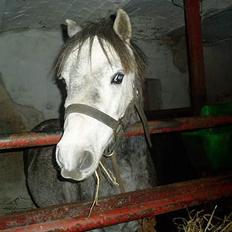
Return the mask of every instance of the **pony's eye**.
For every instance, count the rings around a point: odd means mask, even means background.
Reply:
[[[59,80],[60,81],[59,84],[63,85],[61,86],[66,86],[66,82],[64,78],[62,76]]]
[[[111,84],[121,84],[123,80],[124,76],[124,74],[120,72],[119,72],[115,74],[114,75],[111,81]]]

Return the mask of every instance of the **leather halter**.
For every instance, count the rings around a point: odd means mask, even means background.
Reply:
[[[95,119],[101,122],[114,130],[114,140],[113,142],[104,153],[110,153],[115,150],[115,149],[119,144],[120,136],[122,133],[126,128],[128,124],[128,120],[135,109],[137,113],[138,114],[143,126],[144,132],[147,142],[150,148],[152,146],[149,132],[146,118],[145,114],[143,110],[140,106],[137,99],[138,98],[137,94],[134,93],[134,97],[130,103],[129,104],[123,116],[119,120],[115,120],[114,118],[107,114],[95,108],[85,104],[72,104],[68,106],[65,110],[65,121],[67,117],[67,116],[72,113],[80,113],[86,115]]]

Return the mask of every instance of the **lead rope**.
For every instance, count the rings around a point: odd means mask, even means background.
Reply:
[[[139,105],[137,101],[135,101],[135,108],[140,118],[140,120],[142,124],[144,130],[144,134],[147,142],[150,148],[152,147],[152,146],[149,130],[147,120],[144,112]]]

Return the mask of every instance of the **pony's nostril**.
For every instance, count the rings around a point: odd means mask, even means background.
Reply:
[[[79,165],[78,165],[80,170],[84,170],[89,168],[93,164],[94,158],[93,160],[93,155],[92,153],[88,151],[84,151],[81,158],[80,159]]]

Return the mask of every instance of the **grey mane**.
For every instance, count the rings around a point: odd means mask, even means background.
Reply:
[[[70,54],[74,48],[78,47],[79,52],[86,39],[90,39],[89,56],[91,57],[92,46],[94,38],[98,37],[97,38],[109,62],[110,62],[105,47],[107,43],[104,43],[104,41],[108,42],[113,48],[119,57],[125,72],[135,71],[139,79],[142,79],[145,67],[145,57],[143,53],[137,45],[132,41],[129,46],[133,52],[134,58],[125,44],[113,30],[113,19],[103,19],[96,23],[91,22],[86,25],[81,31],[72,37],[68,39],[61,51],[58,57],[56,66],[57,68],[57,73],[58,77],[60,76],[65,63]]]

